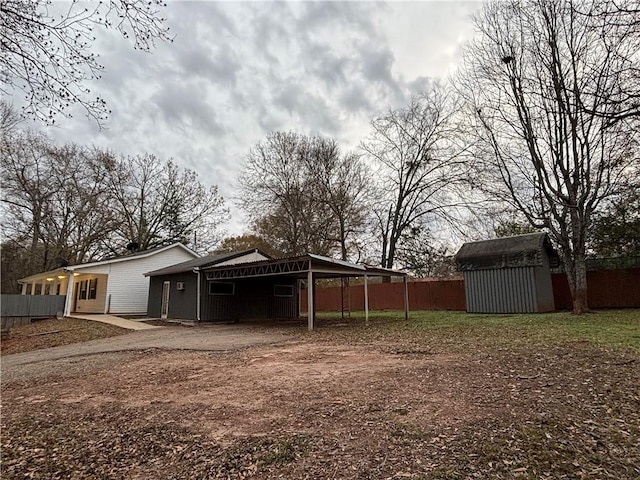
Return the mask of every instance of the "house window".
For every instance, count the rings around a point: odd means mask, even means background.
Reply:
[[[88,291],[88,299],[96,299],[97,295],[97,278],[92,278],[94,279],[89,280]]]
[[[84,280],[80,282],[78,299],[81,300],[85,300],[87,299],[88,281]]]
[[[34,295],[40,295],[42,292],[42,285],[38,283],[35,285]]]
[[[293,297],[294,289],[292,285],[274,285],[274,296],[277,297]]]
[[[49,295],[50,293],[50,289],[51,287],[49,283],[48,283],[44,285],[44,295]]]
[[[227,282],[209,282],[209,295],[234,295],[234,288],[235,284]]]
[[[56,295],[60,295],[61,291],[61,285],[59,282],[56,287]]]

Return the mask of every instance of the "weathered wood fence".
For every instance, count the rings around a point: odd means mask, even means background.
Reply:
[[[590,308],[640,308],[640,268],[588,271],[587,276]],[[460,279],[446,280],[419,279],[408,283],[409,304],[410,310],[465,310],[464,280]],[[352,311],[364,310],[364,285],[351,285],[350,292],[343,295],[340,287],[316,288],[316,311],[340,311],[343,303],[345,311],[349,309],[349,304]],[[374,310],[403,310],[404,296],[402,283],[369,284],[369,309]],[[573,308],[568,284],[565,273],[552,274],[555,310],[567,310]],[[301,295],[302,310],[306,312],[306,293]]]
[[[0,313],[2,330],[18,325],[30,323],[32,319],[54,317],[63,313],[66,296],[50,295],[14,295],[4,294],[0,296]]]

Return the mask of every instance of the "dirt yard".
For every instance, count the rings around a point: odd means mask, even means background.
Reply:
[[[98,322],[90,322],[83,320],[70,318],[60,319],[52,318],[13,328],[7,338],[2,340],[0,347],[0,355],[6,355],[71,344],[120,335],[127,333],[127,330],[111,325]]]
[[[636,351],[603,347],[588,341],[566,341],[521,346],[497,341],[493,331],[449,332],[400,326],[381,319],[370,326],[337,326],[309,334],[298,328],[289,328],[285,342],[222,352],[144,350],[98,354],[22,365],[2,372],[2,478],[289,478],[293,479],[488,478],[640,478],[640,356]]]

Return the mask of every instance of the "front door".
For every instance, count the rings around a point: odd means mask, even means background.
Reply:
[[[166,280],[163,284],[162,297],[161,314],[161,318],[166,319],[168,315],[169,296],[170,286],[170,282]]]

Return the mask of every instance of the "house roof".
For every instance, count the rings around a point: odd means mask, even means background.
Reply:
[[[213,265],[201,268],[205,273],[208,279],[232,279],[280,275],[292,277],[304,278],[311,270],[317,278],[322,277],[326,278],[362,276],[366,275],[383,276],[407,276],[405,272],[362,265],[314,254],[305,254],[305,255],[265,260],[240,264],[224,265]]]
[[[158,247],[122,256],[114,257],[98,261],[68,266],[45,272],[41,272],[18,280],[19,283],[24,283],[29,281],[47,276],[80,270],[97,266],[129,261],[152,256],[173,248],[180,248],[197,257],[198,255],[183,244],[177,242],[172,244]]]
[[[59,275],[68,275],[68,272],[63,268],[61,267],[59,268],[39,273],[17,280],[18,283],[28,283],[32,280],[40,279],[50,277],[55,277]]]
[[[458,270],[463,271],[531,266],[541,266],[545,255],[553,265],[559,261],[557,253],[553,247],[547,234],[543,232],[534,233],[466,243],[461,247],[455,257]]]
[[[183,262],[164,268],[145,273],[145,276],[154,276],[188,272],[193,270],[196,268],[200,269],[238,258],[251,253],[258,253],[270,259],[270,256],[259,249],[254,248],[241,251],[224,253],[206,256]]]

